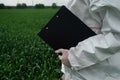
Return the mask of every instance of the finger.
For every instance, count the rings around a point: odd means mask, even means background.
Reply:
[[[62,56],[59,55],[58,57],[61,61],[62,60]]]
[[[54,52],[56,53],[62,53],[64,49],[59,49]]]
[[[68,51],[68,49],[59,49],[54,52],[59,53],[60,53],[63,52],[61,53]]]
[[[64,52],[64,49],[59,49],[54,52],[56,53],[60,56],[62,56]]]

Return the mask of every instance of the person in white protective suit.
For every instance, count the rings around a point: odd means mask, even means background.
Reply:
[[[64,74],[64,80],[120,80],[120,0],[70,0],[66,6],[69,10],[79,18],[88,26],[94,31],[98,34],[96,35],[91,37],[81,42],[79,42],[77,46],[73,47],[72,46],[69,50],[65,49],[59,49],[54,52],[58,53],[62,53],[62,56],[59,56],[60,61],[61,59],[62,65],[62,71]]]

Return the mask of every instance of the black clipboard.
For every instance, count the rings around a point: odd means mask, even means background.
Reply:
[[[96,33],[94,32],[85,24],[77,17],[68,9],[64,6],[62,6],[58,11],[46,25],[38,34],[40,38],[41,38],[50,46],[55,50],[62,48],[66,49],[70,49],[68,48],[73,47],[77,45],[78,43],[79,42],[84,40],[92,36],[96,35]]]

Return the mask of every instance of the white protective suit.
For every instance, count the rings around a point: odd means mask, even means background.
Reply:
[[[87,25],[94,31],[98,34],[96,35],[91,37],[81,42],[79,42],[77,46],[70,48],[68,58],[70,62],[72,67],[71,68],[65,67],[67,66],[62,65],[62,71],[65,75],[65,80],[120,80],[120,39],[120,0],[70,0],[66,6],[68,9],[78,17]],[[78,35],[79,37],[79,34]]]

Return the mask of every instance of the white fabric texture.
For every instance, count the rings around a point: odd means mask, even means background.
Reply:
[[[62,72],[66,74],[67,75],[65,80],[120,80],[120,61],[119,63],[120,57],[120,0],[70,0],[66,6],[69,10],[79,18],[88,26],[94,31],[98,34],[96,35],[91,37],[81,42],[79,42],[77,46],[73,47],[70,48],[68,58],[72,66],[72,68],[69,68],[63,65],[62,70]],[[79,37],[79,34],[78,35]]]

